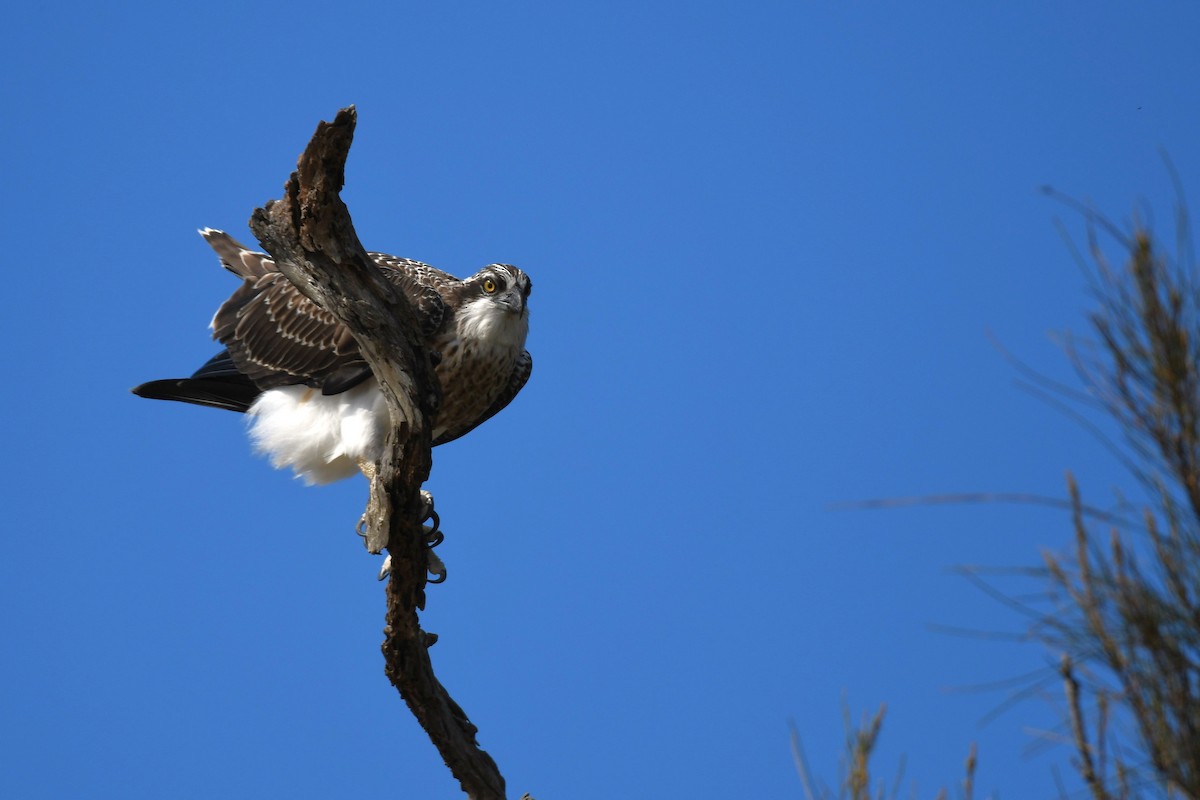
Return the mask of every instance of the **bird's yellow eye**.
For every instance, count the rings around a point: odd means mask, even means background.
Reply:
[[[490,278],[486,278],[483,283],[482,286],[485,293],[490,294],[494,293],[497,289],[497,285],[495,281]]]

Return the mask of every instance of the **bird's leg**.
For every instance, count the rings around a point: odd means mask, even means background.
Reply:
[[[432,525],[424,525],[426,544],[431,548],[438,546],[444,539],[444,535],[440,531],[440,519],[435,510],[432,494],[425,490],[420,490],[422,503],[421,522],[432,520]],[[373,479],[377,472],[377,467],[375,463],[361,458],[358,462],[359,469],[369,481]],[[365,511],[356,525],[356,531],[360,537],[366,538],[367,516]]]
[[[376,474],[377,470],[375,462],[365,459],[359,458],[357,463],[360,470],[369,483],[370,483]],[[356,533],[361,537],[365,539],[367,535],[367,513],[364,511],[355,527]]]
[[[447,571],[441,559],[432,550],[444,541],[444,535],[440,529],[440,519],[434,508],[434,502],[431,493],[425,490],[420,490],[422,504],[421,519],[422,523],[431,520],[432,524],[422,525],[427,551],[427,570],[433,577],[427,582],[432,583],[441,583],[446,579]],[[385,559],[378,576],[378,580],[382,580],[390,574],[391,557],[390,553]]]

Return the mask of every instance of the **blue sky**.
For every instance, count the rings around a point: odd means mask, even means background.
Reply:
[[[278,192],[317,122],[353,102],[361,115],[343,192],[364,244],[466,274],[491,261],[516,262],[534,278],[531,382],[513,405],[469,437],[437,450],[431,483],[447,534],[448,583],[431,589],[424,626],[442,635],[432,654],[439,677],[470,715],[517,797],[802,797],[789,753],[787,720],[795,719],[815,771],[836,782],[843,701],[857,714],[889,703],[879,764],[888,776],[902,753],[921,797],[957,780],[970,742],[979,744],[978,787],[1007,798],[1050,797],[1068,754],[1030,734],[1057,724],[1053,697],[1033,698],[982,724],[1008,691],[954,692],[1044,667],[1036,647],[946,635],[938,626],[1020,631],[1023,620],[952,573],[954,564],[1028,565],[1067,543],[1068,519],[1045,509],[977,505],[866,512],[829,510],[837,501],[967,491],[1062,493],[1068,468],[1098,506],[1130,483],[1094,438],[1019,386],[988,334],[1037,370],[1070,379],[1052,333],[1082,327],[1090,301],[1054,218],[1080,236],[1080,219],[1036,190],[1048,183],[1122,220],[1141,208],[1168,237],[1175,196],[1158,150],[1167,150],[1187,191],[1200,192],[1198,8],[1192,3],[590,3],[301,3],[23,4],[0,33],[5,114],[3,215],[9,268],[5,557],[0,568],[6,658],[0,660],[0,795],[28,798],[454,796],[457,786],[382,675],[383,591],[353,529],[366,496],[361,480],[310,490],[251,454],[237,416],[136,398],[126,390],[147,379],[187,374],[216,351],[205,325],[234,286],[194,229],[213,225],[249,240],[245,219]]]

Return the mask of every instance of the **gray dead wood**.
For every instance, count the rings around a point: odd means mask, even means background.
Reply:
[[[367,512],[367,547],[376,554],[385,546],[392,558],[383,651],[387,674],[469,797],[479,800],[504,800],[505,783],[494,761],[475,743],[476,728],[436,679],[427,650],[434,637],[420,629],[417,611],[424,608],[427,561],[419,492],[431,469],[431,420],[441,396],[415,315],[404,296],[379,275],[358,239],[348,211],[338,195],[344,183],[344,168],[356,122],[355,108],[341,109],[332,123],[321,122],[286,185],[283,197],[255,210],[248,225],[284,273],[302,292],[348,326],[383,390],[393,423],[386,440],[385,454],[371,483]]]

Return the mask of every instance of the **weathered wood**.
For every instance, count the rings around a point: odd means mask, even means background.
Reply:
[[[406,298],[379,275],[357,237],[348,210],[338,195],[344,183],[344,168],[356,122],[355,109],[341,109],[332,123],[321,122],[285,187],[284,197],[254,211],[249,226],[284,274],[305,294],[344,323],[353,334],[383,390],[393,423],[386,440],[385,453],[371,482],[367,513],[367,545],[375,553],[386,547],[391,557],[391,577],[387,584],[387,623],[382,647],[387,674],[469,797],[481,800],[503,800],[506,785],[493,760],[475,743],[476,728],[436,679],[427,651],[433,637],[421,630],[416,610],[424,608],[428,561],[422,528],[420,488],[431,470],[431,421],[440,398],[439,387],[415,317]]]

